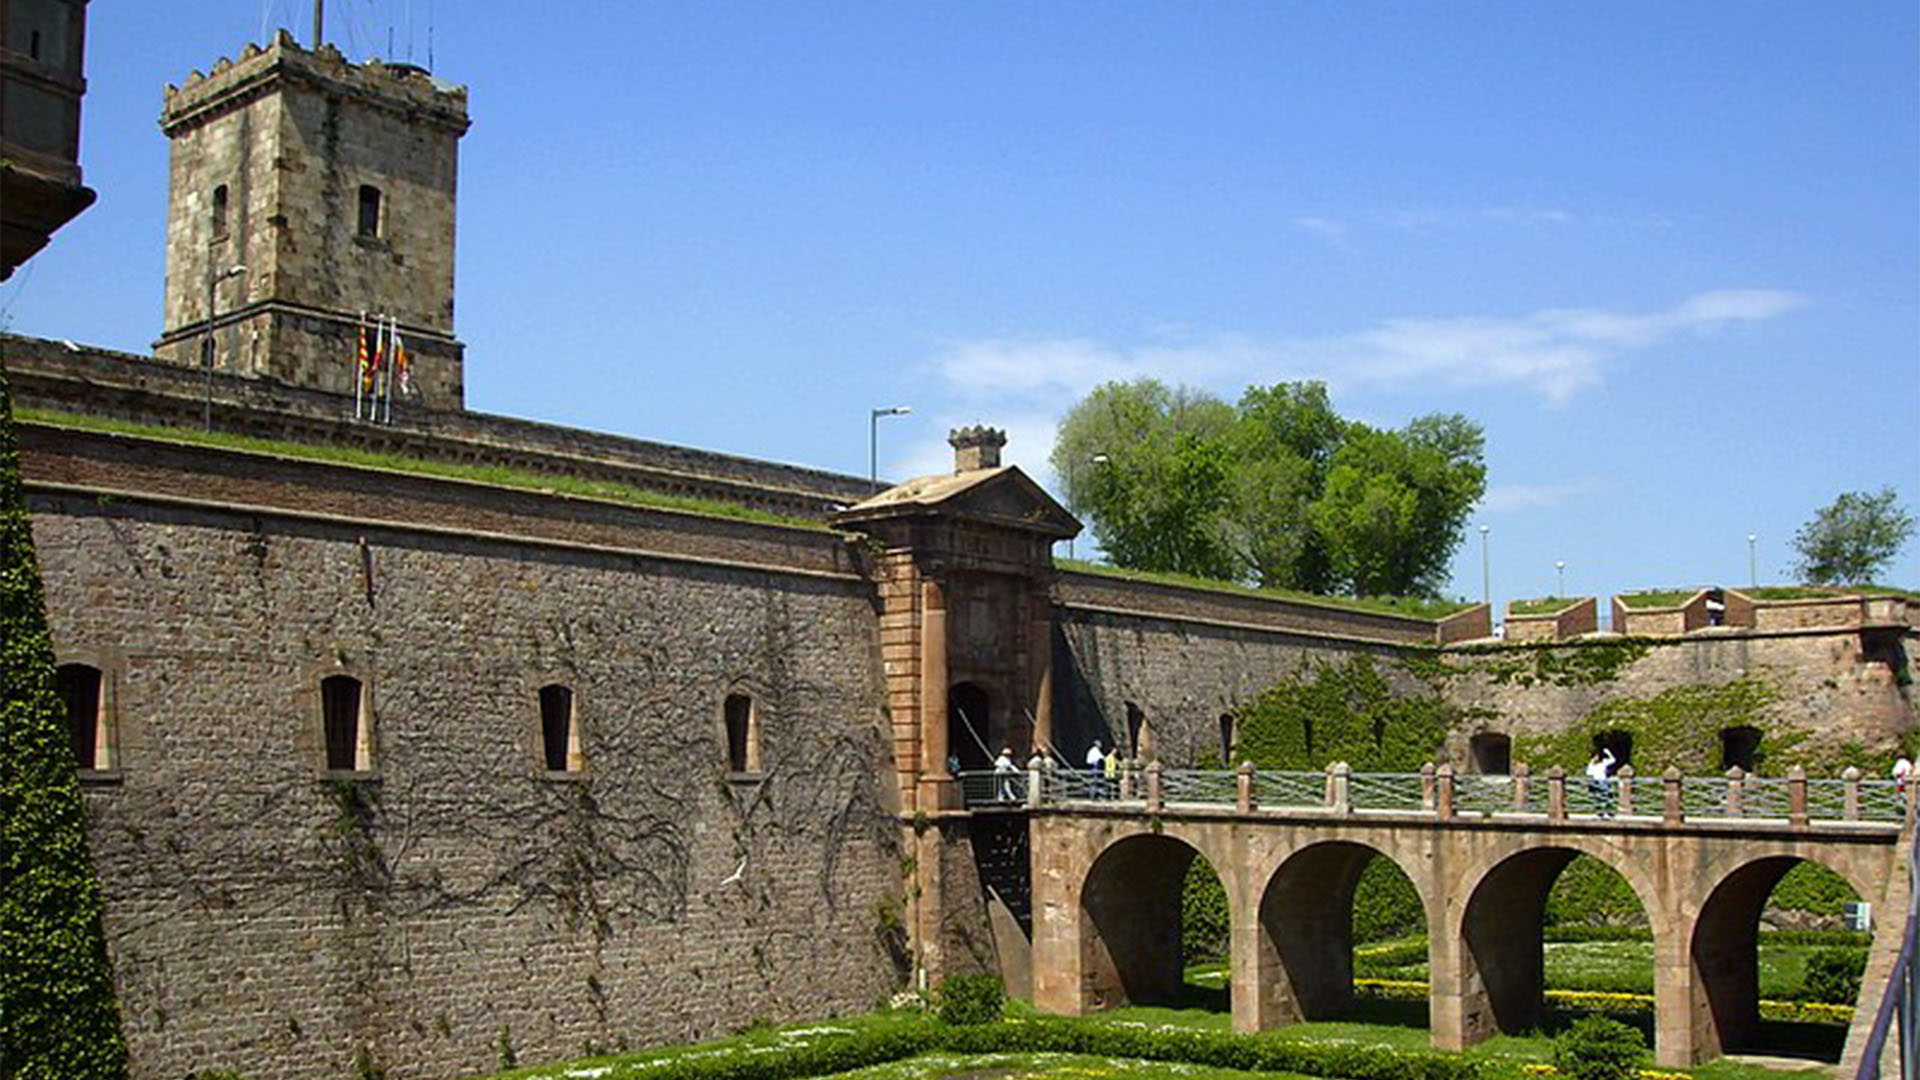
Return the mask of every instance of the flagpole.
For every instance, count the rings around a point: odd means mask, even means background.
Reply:
[[[398,333],[397,316],[389,315],[389,353],[385,391],[384,422],[390,426],[392,422],[392,397],[397,374]]]
[[[370,419],[376,423],[380,423],[380,402],[388,376],[390,343],[386,341],[386,315],[376,315],[380,348],[376,350],[377,368],[370,413]]]
[[[362,391],[368,360],[366,350],[367,313],[363,308],[360,312],[354,364],[352,376],[354,390],[355,414],[356,422],[362,418]]]

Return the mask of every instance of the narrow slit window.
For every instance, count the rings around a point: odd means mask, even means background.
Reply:
[[[579,770],[582,759],[575,722],[573,693],[568,687],[558,684],[551,684],[541,688],[539,694],[542,722],[542,751],[545,768],[549,772],[566,772]]]
[[[229,187],[222,183],[214,188],[211,201],[211,219],[212,235],[215,240],[226,238],[229,233]]]
[[[751,696],[734,693],[725,699],[724,713],[727,736],[729,769],[736,773],[755,773],[760,770],[759,733],[756,713]]]
[[[105,735],[102,713],[102,672],[97,668],[83,664],[67,664],[56,668],[56,689],[64,704],[68,719],[73,751],[79,770],[94,771],[105,767],[104,755]]]
[[[1233,713],[1223,713],[1218,719],[1221,760],[1224,767],[1234,768],[1233,755],[1236,740],[1235,719]]]
[[[358,197],[358,235],[367,238],[376,238],[382,235],[381,225],[382,217],[382,192],[374,185],[360,185]]]
[[[324,678],[321,688],[327,769],[331,771],[359,771],[368,765],[363,749],[362,685],[358,679],[343,674]]]

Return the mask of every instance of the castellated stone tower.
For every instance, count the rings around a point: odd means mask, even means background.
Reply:
[[[164,359],[198,366],[207,348],[211,292],[211,350],[215,370],[351,395],[362,311],[396,317],[411,361],[417,403],[439,410],[463,407],[463,345],[453,336],[457,143],[469,126],[466,89],[444,85],[413,66],[350,62],[330,45],[308,52],[283,31],[264,49],[255,46],[166,91],[161,126],[172,142],[164,332],[154,349]]]

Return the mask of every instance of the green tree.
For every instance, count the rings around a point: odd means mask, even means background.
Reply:
[[[1173,571],[1325,594],[1436,596],[1446,580],[1447,562],[1463,536],[1466,516],[1485,488],[1481,428],[1459,415],[1423,416],[1399,431],[1379,430],[1339,417],[1320,383],[1285,383],[1248,389],[1235,407],[1206,394],[1149,380],[1101,385],[1067,413],[1051,459],[1057,475],[1066,481],[1069,507],[1090,519],[1094,534],[1118,566]]]
[[[24,499],[5,371],[0,367],[0,1075],[13,1080],[112,1080],[126,1076],[127,1059],[103,931],[101,894],[88,851],[84,814],[64,707],[54,689],[52,650]]]
[[[1800,528],[1792,543],[1801,558],[1796,571],[1805,581],[1816,584],[1858,584],[1871,582],[1914,534],[1915,520],[1897,504],[1895,490],[1887,486],[1874,496],[1859,492],[1842,493],[1833,503],[1817,511],[1815,517]]]
[[[1238,577],[1230,540],[1230,453],[1227,440],[1234,411],[1215,397],[1184,388],[1172,389],[1151,379],[1124,384],[1110,383],[1099,387],[1068,413],[1052,455],[1053,468],[1068,481],[1068,506],[1091,517],[1095,536],[1118,565],[1223,578]]]

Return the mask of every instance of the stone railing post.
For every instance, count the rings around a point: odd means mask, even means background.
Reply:
[[[1351,768],[1345,761],[1331,763],[1328,769],[1328,805],[1337,813],[1347,814],[1352,812],[1351,795]]]
[[[1567,816],[1566,783],[1566,769],[1562,766],[1556,765],[1550,768],[1548,775],[1548,815],[1550,820],[1564,820]]]
[[[1455,773],[1451,763],[1441,763],[1435,771],[1435,813],[1438,818],[1449,819],[1455,816]]]
[[[1127,759],[1122,762],[1118,769],[1119,799],[1129,801],[1135,796],[1136,782],[1136,771],[1132,759]]]
[[[1163,777],[1164,767],[1160,761],[1154,759],[1146,768],[1146,811],[1150,814],[1158,814],[1164,807],[1163,796]]]
[[[1789,770],[1788,779],[1789,809],[1789,822],[1792,827],[1805,827],[1808,822],[1807,780],[1804,766],[1796,765]]]
[[[1514,765],[1511,772],[1512,792],[1512,808],[1517,812],[1525,812],[1529,810],[1530,798],[1531,776],[1530,766],[1523,761]]]
[[[1840,774],[1843,781],[1843,819],[1849,821],[1855,821],[1860,819],[1860,788],[1861,772],[1856,766],[1849,766]]]
[[[1026,795],[1026,805],[1030,808],[1038,807],[1042,804],[1043,788],[1043,774],[1041,768],[1034,766],[1027,769],[1028,789]]]
[[[1728,769],[1726,776],[1728,781],[1727,812],[1731,817],[1744,817],[1744,801],[1743,797],[1745,772],[1736,764]]]
[[[1436,767],[1433,762],[1427,762],[1421,766],[1422,804],[1424,810],[1432,811],[1435,807],[1435,785]]]
[[[1255,808],[1254,786],[1255,766],[1249,761],[1243,763],[1236,772],[1236,811],[1243,815],[1252,813]]]
[[[1632,815],[1634,807],[1634,771],[1632,765],[1628,764],[1620,767],[1615,777],[1618,791],[1617,816],[1624,817]]]
[[[1664,808],[1663,819],[1666,824],[1677,825],[1684,821],[1683,780],[1680,770],[1675,766],[1669,766],[1662,775],[1664,794]]]

